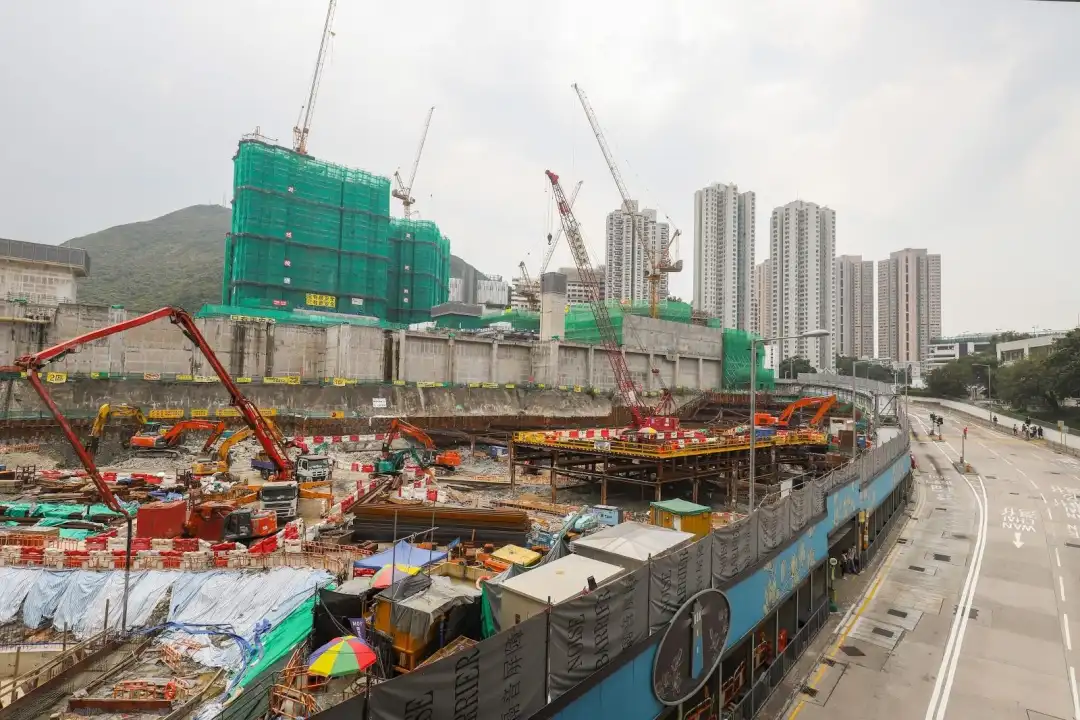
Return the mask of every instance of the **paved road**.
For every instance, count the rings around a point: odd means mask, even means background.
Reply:
[[[946,417],[943,441],[928,441],[929,411],[912,405],[913,424],[921,439],[913,445],[919,475],[917,509],[861,601],[856,604],[809,682],[816,695],[802,694],[785,715],[803,720],[864,718],[940,720],[993,719],[1037,720],[1080,719],[1075,670],[1080,664],[1080,646],[1073,650],[1072,636],[1080,640],[1080,461],[1053,454],[1040,445],[970,425],[966,443],[961,443],[962,416]],[[962,451],[974,472],[961,474],[954,466]]]

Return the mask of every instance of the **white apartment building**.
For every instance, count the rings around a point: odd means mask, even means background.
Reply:
[[[890,254],[890,259],[878,261],[878,356],[891,358],[901,363],[914,363],[926,360],[929,353],[930,340],[941,336],[941,256],[928,253],[926,249],[907,248]]]
[[[621,208],[608,214],[606,221],[605,294],[607,299],[637,303],[650,301],[647,277],[650,269],[650,262],[644,248],[648,247],[658,262],[663,248],[669,242],[669,224],[657,222],[656,210],[647,209],[639,211],[637,201],[632,202],[632,213]],[[659,295],[661,301],[668,296],[668,279],[665,273],[660,280]],[[636,243],[632,219],[637,220]]]
[[[509,305],[511,290],[509,285],[498,275],[492,275],[484,280],[476,280],[476,303],[487,307],[498,308],[504,308]]]
[[[752,308],[754,304],[753,297],[756,197],[753,191],[739,193],[737,184],[715,183],[696,192],[694,200],[695,226],[694,249],[695,264],[693,308],[719,320],[725,328],[750,329],[754,323]]]
[[[835,258],[833,281],[833,340],[836,354],[844,357],[871,358],[875,357],[874,334],[874,261],[863,261],[861,256],[843,255]]]
[[[817,329],[832,330],[833,284],[833,265],[835,257],[835,210],[814,203],[800,200],[774,209],[771,220],[770,254],[771,300],[771,333],[777,336],[796,336]],[[833,335],[820,338],[799,338],[777,342],[776,363],[796,356],[805,358],[820,371],[835,371],[835,357],[833,349]]]
[[[966,335],[947,338],[933,338],[929,344],[927,356],[923,361],[923,368],[927,373],[963,357],[989,351],[993,348],[993,334],[982,334]]]
[[[771,260],[767,259],[755,266],[755,273],[753,285],[751,311],[751,331],[764,338],[772,337],[771,321],[772,317],[771,266]]]

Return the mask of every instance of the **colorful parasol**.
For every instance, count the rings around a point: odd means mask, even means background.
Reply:
[[[350,635],[336,638],[316,650],[309,659],[308,674],[327,677],[336,677],[360,672],[375,663],[377,658],[375,652],[359,638]]]
[[[402,579],[408,576],[415,575],[422,569],[418,567],[400,564],[393,566],[387,564],[375,573],[373,578],[371,587],[376,589],[385,588]]]

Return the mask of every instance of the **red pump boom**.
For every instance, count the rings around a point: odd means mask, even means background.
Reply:
[[[55,403],[38,374],[48,364],[61,358],[81,345],[165,318],[179,327],[186,337],[199,349],[230,394],[231,404],[237,408],[277,470],[277,480],[291,480],[292,466],[269,424],[252,401],[244,395],[215,354],[191,316],[181,308],[166,307],[129,320],[86,333],[34,354],[18,358],[16,365],[26,371],[28,380],[58,423],[102,497],[103,502],[111,509],[128,516],[126,509],[118,502],[108,485],[101,477],[92,457],[88,454],[69,423]]]

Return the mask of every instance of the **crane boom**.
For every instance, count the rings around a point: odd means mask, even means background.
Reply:
[[[336,9],[337,0],[330,0],[325,21],[316,63],[312,78],[308,101],[305,106],[302,120],[293,130],[293,149],[300,154],[307,154],[307,143],[323,69],[331,38],[333,34],[331,27]]]
[[[580,226],[559,182],[558,175],[549,170],[545,172],[551,184],[563,228],[582,282],[585,287],[604,349],[610,361],[615,379],[616,389],[631,412],[634,427],[646,427],[649,413],[634,383],[605,304],[600,295],[599,285],[580,231]]]
[[[632,243],[640,242],[641,246],[648,261],[648,266],[646,274],[649,286],[650,317],[658,318],[659,286],[663,269],[662,257],[658,259],[654,250],[638,231],[637,220],[639,215],[635,210],[634,205],[594,112],[583,89],[576,83],[572,85],[578,97],[623,201],[624,212],[630,214]]]
[[[554,250],[563,233],[561,223],[560,226],[549,243],[542,262],[540,270],[540,275],[546,273],[553,255]],[[569,204],[572,210],[584,180],[580,180],[573,189],[569,199]]]
[[[398,170],[394,175],[398,188],[392,191],[393,196],[403,202],[404,216],[409,219],[413,213],[411,209],[416,200],[412,195],[412,191],[434,111],[435,107],[433,105],[429,110],[415,156],[408,183],[404,183]]]

